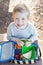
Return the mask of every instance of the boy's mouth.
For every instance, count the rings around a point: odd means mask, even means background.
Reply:
[[[17,25],[17,26],[22,27],[24,25],[22,24],[23,25],[18,24]]]

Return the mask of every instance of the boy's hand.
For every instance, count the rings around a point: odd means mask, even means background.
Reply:
[[[16,40],[16,41],[19,46],[23,46],[25,44],[19,39]]]

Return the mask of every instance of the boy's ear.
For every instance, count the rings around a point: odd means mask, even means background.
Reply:
[[[13,20],[14,16],[12,13],[12,18]]]

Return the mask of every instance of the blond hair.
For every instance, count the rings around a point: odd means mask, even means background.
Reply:
[[[23,12],[27,13],[28,18],[30,14],[30,12],[26,5],[24,4],[18,4],[18,6],[17,4],[13,10],[13,16],[16,12],[20,12],[23,13]]]

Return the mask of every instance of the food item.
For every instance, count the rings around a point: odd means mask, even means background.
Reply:
[[[21,55],[22,54],[17,54],[13,57],[17,60],[22,60]]]
[[[20,49],[22,47],[17,44],[15,44],[14,47],[16,49]]]

